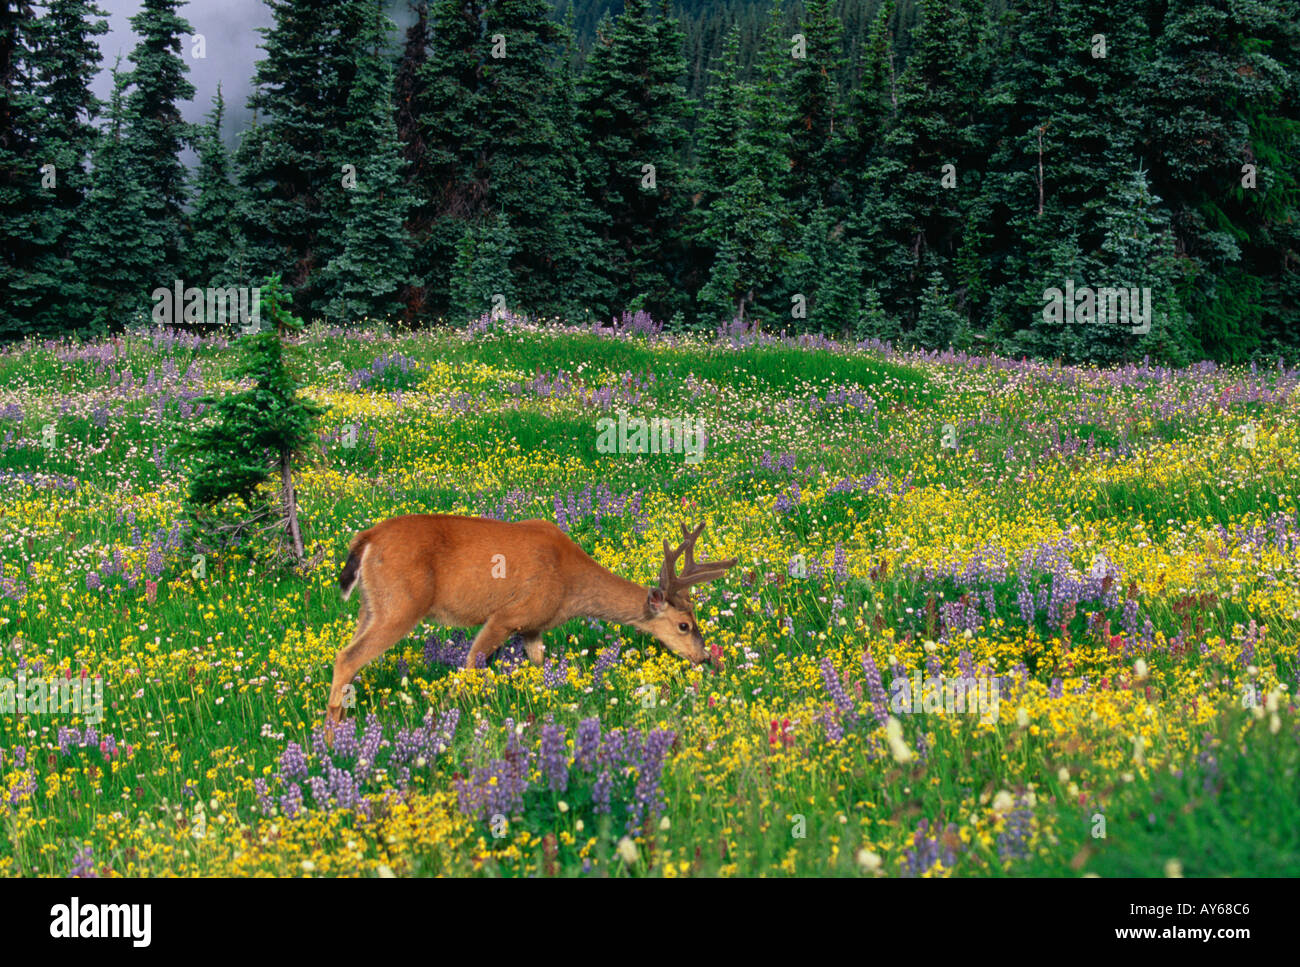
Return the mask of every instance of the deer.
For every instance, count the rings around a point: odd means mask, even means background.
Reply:
[[[445,627],[478,627],[465,664],[467,671],[479,668],[512,634],[520,633],[528,660],[540,668],[545,656],[544,633],[574,618],[594,618],[632,627],[655,638],[665,648],[697,666],[707,661],[716,666],[700,630],[689,588],[721,577],[737,559],[709,561],[694,558],[695,544],[705,528],[703,521],[693,529],[681,523],[683,542],[674,550],[666,538],[657,585],[649,588],[621,577],[599,564],[552,522],[538,519],[513,522],[457,515],[413,514],[388,519],[354,536],[338,581],[344,602],[359,587],[362,601],[357,626],[349,644],[337,652],[327,708],[327,721],[342,721],[344,689],[367,663],[381,656],[425,618]],[[686,556],[680,574],[676,562]]]

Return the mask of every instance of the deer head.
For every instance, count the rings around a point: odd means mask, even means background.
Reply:
[[[705,526],[701,523],[693,530],[682,524],[683,543],[673,550],[668,540],[664,539],[664,557],[657,586],[649,591],[646,602],[646,615],[641,627],[671,651],[697,664],[709,659],[709,653],[698,625],[689,591],[690,586],[719,578],[736,563],[736,559],[721,561],[695,561],[694,547]],[[685,553],[685,562],[681,573],[677,574],[677,561]]]

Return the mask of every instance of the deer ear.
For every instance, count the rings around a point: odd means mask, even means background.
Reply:
[[[664,610],[667,603],[666,596],[663,590],[657,586],[649,590],[647,598],[647,611],[652,615],[660,615]]]

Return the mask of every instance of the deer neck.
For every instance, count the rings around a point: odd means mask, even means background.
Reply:
[[[583,586],[577,592],[575,606],[577,615],[636,626],[645,620],[648,589],[641,585],[618,576],[596,563]]]

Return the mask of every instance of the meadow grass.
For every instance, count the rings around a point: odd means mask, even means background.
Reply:
[[[186,465],[169,451],[202,414],[202,397],[231,389],[239,341],[159,331],[92,343],[24,344],[0,355],[0,679],[102,680],[103,717],[0,708],[0,871],[8,875],[1140,875],[1244,875],[1300,873],[1296,690],[1300,641],[1297,371],[1282,369],[1094,369],[761,337],[632,336],[508,322],[472,331],[309,330],[294,350],[305,393],[329,409],[297,479],[310,566],[294,569],[270,559],[268,538],[223,551],[195,546],[182,511]],[[634,630],[577,620],[548,634],[546,667],[532,668],[513,641],[477,676],[461,671],[468,633],[424,625],[360,674],[345,737],[327,750],[320,730],[334,653],[349,640],[358,605],[341,601],[336,582],[351,534],[385,518],[416,511],[551,519],[611,570],[649,584],[679,520],[707,520],[703,553],[741,562],[697,597],[700,619],[721,667],[689,667]],[[696,417],[708,427],[706,455],[599,453],[596,421],[618,414]],[[997,703],[975,715],[902,694],[913,678],[970,678],[996,686]]]

